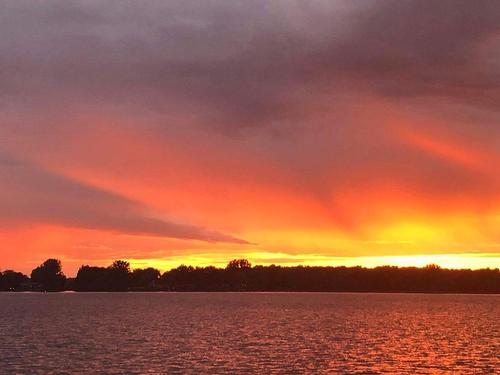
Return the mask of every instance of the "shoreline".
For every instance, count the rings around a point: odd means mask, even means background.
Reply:
[[[273,291],[267,290],[245,291],[209,291],[197,290],[189,291],[155,290],[131,291],[76,291],[72,290],[60,291],[28,291],[21,290],[17,291],[0,291],[0,294],[105,294],[109,293],[118,294],[152,294],[156,293],[171,294],[239,294],[370,294],[379,295],[386,294],[391,295],[395,294],[410,295],[475,295],[482,296],[486,295],[495,296],[500,296],[500,293],[476,292],[438,292],[421,291],[423,292],[413,291],[409,292],[403,291],[347,291],[291,291],[281,290]]]

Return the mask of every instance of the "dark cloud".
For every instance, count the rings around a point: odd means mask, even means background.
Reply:
[[[474,3],[467,1],[447,1],[433,2],[411,1],[381,1],[373,11],[361,16],[358,25],[343,44],[333,48],[329,56],[332,63],[341,66],[355,75],[372,81],[380,91],[388,95],[447,96],[492,105],[494,98],[498,100],[499,78],[499,65],[487,62],[497,58],[500,45],[498,34],[500,27],[500,4],[495,1],[481,1]],[[484,50],[489,41],[489,50]]]
[[[444,96],[467,101],[494,109],[498,99],[499,79],[498,52],[499,48],[500,6],[497,1],[446,1],[434,2],[386,0],[372,3],[339,1],[306,3],[290,1],[267,2],[263,1],[212,1],[203,3],[188,1],[159,2],[155,1],[108,3],[92,1],[54,1],[48,2],[8,1],[1,4],[0,31],[3,35],[0,47],[4,100],[9,101],[15,96],[30,101],[73,104],[75,99],[98,106],[113,105],[135,106],[161,112],[184,110],[198,117],[202,123],[221,124],[227,127],[258,125],[285,124],[307,115],[298,104],[323,92],[317,88],[339,94],[353,89],[374,90],[388,96]]]
[[[1,222],[8,224],[17,223],[40,223],[103,230],[126,234],[158,236],[186,239],[193,239],[212,242],[227,242],[245,244],[246,241],[209,229],[173,221],[152,211],[140,204],[114,193],[105,191],[56,174],[35,165],[12,160],[4,156],[0,160],[0,200]]]

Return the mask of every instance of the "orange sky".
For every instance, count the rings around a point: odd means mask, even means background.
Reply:
[[[253,264],[368,265],[422,265],[433,263],[455,268],[500,267],[500,159],[499,68],[494,55],[500,46],[499,29],[487,11],[464,5],[454,11],[477,16],[466,26],[443,8],[432,9],[412,2],[387,9],[384,2],[368,6],[339,1],[305,6],[279,2],[265,10],[240,3],[203,5],[147,2],[140,10],[132,3],[123,4],[119,13],[109,4],[74,2],[63,4],[12,4],[8,17],[0,15],[0,33],[9,36],[0,42],[0,63],[7,70],[0,114],[0,269],[12,268],[27,272],[50,256],[61,259],[67,275],[74,275],[81,264],[107,265],[117,258],[129,259],[134,267],[153,266],[165,270],[180,264],[224,265],[234,257],[247,257]],[[429,22],[429,13],[444,12],[437,23]]]

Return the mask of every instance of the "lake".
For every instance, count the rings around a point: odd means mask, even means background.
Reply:
[[[382,372],[405,373],[439,373],[448,371],[466,373],[492,373],[500,371],[500,295],[364,294],[318,293],[9,293],[0,293],[0,373],[43,374],[57,373],[84,374],[239,373],[375,373]]]

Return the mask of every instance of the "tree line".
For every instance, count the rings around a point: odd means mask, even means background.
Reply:
[[[231,260],[225,268],[207,267],[195,267],[183,265],[163,273],[154,268],[132,269],[127,261],[117,260],[107,267],[101,267],[85,265],[81,266],[75,278],[67,278],[62,271],[61,261],[54,259],[49,259],[32,271],[30,277],[10,269],[0,273],[0,290],[14,290],[58,291],[69,290],[85,292],[96,291],[286,291],[347,292],[418,292],[441,293],[500,293],[500,272],[498,268],[474,270],[464,269],[443,269],[436,265],[429,265],[423,268],[386,266],[373,268],[355,267],[321,267],[301,266],[287,267],[274,265],[268,266],[253,266],[245,259]]]

